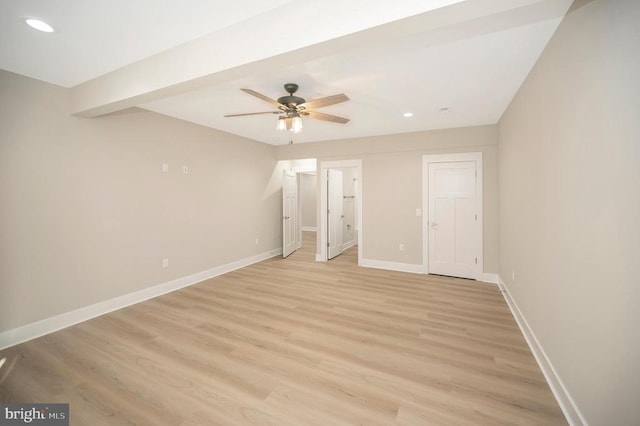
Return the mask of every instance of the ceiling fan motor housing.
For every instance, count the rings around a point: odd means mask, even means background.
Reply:
[[[285,91],[291,95],[292,95],[297,91],[299,87],[297,84],[293,83],[285,83],[284,86]]]
[[[295,96],[294,97],[294,93],[298,90],[299,86],[294,83],[286,83],[284,86],[285,91],[290,95],[278,98],[278,102],[287,106],[291,108],[302,104],[307,101],[303,98]]]

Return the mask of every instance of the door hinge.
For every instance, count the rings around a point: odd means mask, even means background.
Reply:
[[[475,259],[475,262],[477,265],[478,261],[477,256]]]
[[[330,242],[327,242],[327,247],[330,247]]]
[[[477,179],[478,176],[477,169],[475,172],[475,176]]]
[[[475,215],[475,219],[477,222],[478,218],[478,216],[476,213]]]

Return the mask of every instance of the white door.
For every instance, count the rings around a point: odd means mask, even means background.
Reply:
[[[288,171],[284,171],[283,180],[283,257],[286,257],[296,250],[297,246],[296,236],[297,234],[297,208],[298,204],[297,197],[297,178],[296,173]]]
[[[475,161],[455,161],[451,162],[432,162],[428,166],[428,273],[478,279],[483,266],[477,263],[481,252],[481,226],[476,209],[477,186],[476,181],[477,177]]]
[[[344,217],[343,212],[343,176],[341,171],[332,169],[328,169],[327,184],[327,190],[328,210],[327,214],[328,232],[328,259],[331,259],[341,254],[343,247],[343,221]]]

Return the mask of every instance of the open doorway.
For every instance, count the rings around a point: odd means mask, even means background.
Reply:
[[[290,160],[287,168],[283,170],[283,187],[282,191],[283,201],[282,229],[283,245],[283,257],[287,257],[298,250],[306,247],[315,254],[315,234],[312,238],[305,238],[305,233],[315,233],[317,204],[316,199],[317,188],[316,173],[317,163],[316,159]]]
[[[305,172],[299,173],[300,183],[300,211],[301,233],[301,248],[314,254],[315,257],[317,226],[317,194],[318,190],[317,179],[317,175],[315,171],[312,172]]]
[[[307,172],[299,173],[300,179],[300,186],[301,226],[303,232],[317,232],[317,176],[315,171],[313,172]]]
[[[318,248],[316,260],[323,261],[336,257],[341,253],[350,248],[356,246],[357,252],[358,265],[361,264],[362,255],[361,250],[362,244],[362,160],[344,160],[340,161],[321,161],[319,176],[320,190],[319,229],[317,234],[318,238],[317,244]]]

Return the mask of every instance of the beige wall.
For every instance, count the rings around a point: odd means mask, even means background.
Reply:
[[[500,274],[554,367],[590,425],[637,425],[640,419],[640,281],[635,267],[640,259],[640,35],[640,1],[599,0],[594,2],[576,1],[499,123],[500,195]]]
[[[302,209],[301,214],[302,218],[301,223],[303,227],[316,227],[317,207],[317,176],[314,174],[300,174],[300,192]]]
[[[277,159],[316,158],[320,160],[362,159],[363,235],[363,257],[367,259],[418,265],[422,264],[422,218],[415,215],[416,208],[422,208],[422,155],[459,152],[483,152],[484,174],[484,271],[488,273],[498,273],[498,197],[497,126],[480,126],[473,127],[401,134],[315,143],[298,144],[276,147],[275,154]],[[398,248],[400,243],[405,244],[405,252],[400,252]]]
[[[277,170],[271,146],[137,109],[95,119],[70,117],[68,90],[0,70],[0,332],[148,287],[281,247],[281,170]],[[182,164],[191,168],[188,176],[181,173]],[[169,268],[161,268],[162,258],[169,258]],[[169,163],[169,173],[161,173],[161,165]]]

